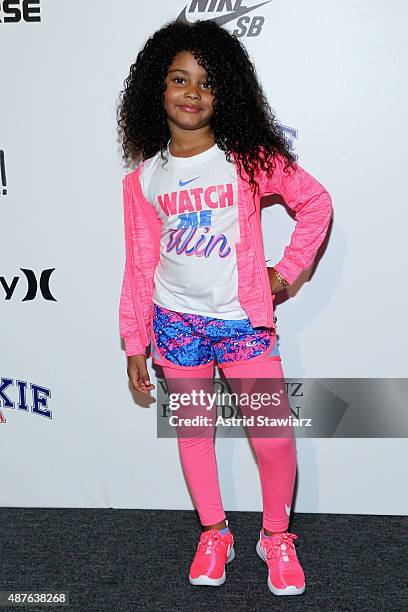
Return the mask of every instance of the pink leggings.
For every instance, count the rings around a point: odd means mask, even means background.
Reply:
[[[272,531],[287,531],[296,473],[296,448],[292,425],[286,437],[267,437],[251,436],[251,431],[247,430],[258,460],[263,502],[263,528]],[[178,434],[178,445],[182,468],[196,509],[203,526],[212,525],[222,521],[226,518],[221,499],[214,442],[214,425],[201,437],[185,437]],[[243,393],[246,385],[251,387],[252,391],[256,390],[253,386],[255,379],[282,379],[286,402],[287,397],[280,357],[262,354],[250,360],[219,365],[229,383],[232,392]],[[213,363],[203,366],[187,367],[162,365],[170,393],[177,389],[171,385],[171,379],[184,379],[184,385],[188,385],[188,379],[200,377],[200,386],[213,395]]]

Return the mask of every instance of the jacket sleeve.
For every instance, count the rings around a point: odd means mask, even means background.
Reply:
[[[297,279],[301,272],[311,267],[315,258],[316,254],[326,235],[332,214],[332,200],[330,195],[323,185],[299,165],[295,164],[284,172],[285,157],[280,154],[275,157],[275,167],[272,178],[267,177],[265,173],[261,173],[259,184],[260,188],[260,196],[275,193],[281,194],[289,208],[295,211],[296,224],[291,236],[290,243],[285,247],[283,256],[279,262],[273,267],[291,284]]]
[[[130,281],[132,253],[131,242],[134,231],[133,224],[131,201],[131,188],[129,184],[129,175],[124,177],[122,184],[123,188],[124,222],[125,234],[126,256],[120,299],[119,312],[120,336],[124,339],[126,354],[128,356],[141,354],[145,354],[146,347],[142,338],[141,325],[142,316],[138,300],[133,300]]]
[[[120,300],[119,312],[120,330],[120,336],[124,339],[126,355],[128,356],[145,354],[146,347],[144,345],[142,341],[135,313],[129,280],[129,276],[126,264],[125,265]]]

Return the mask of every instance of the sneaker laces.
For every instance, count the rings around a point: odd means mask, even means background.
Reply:
[[[221,534],[220,534],[219,530],[213,528],[213,529],[205,531],[201,534],[198,549],[202,551],[205,549],[205,552],[209,554],[217,541],[221,541],[224,543],[226,543],[225,537]]]
[[[290,559],[297,558],[293,542],[299,536],[288,532],[271,535],[270,538],[263,538],[263,546],[265,547],[267,560],[275,558],[279,560],[289,561]]]

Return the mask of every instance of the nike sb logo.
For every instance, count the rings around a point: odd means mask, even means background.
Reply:
[[[227,2],[224,0],[191,0],[180,13],[176,20],[186,23],[191,23],[191,20],[187,19],[187,14],[198,14],[198,18],[203,18],[208,21],[212,21],[221,26],[236,20],[237,26],[234,33],[237,37],[248,36],[252,37],[257,36],[261,33],[265,18],[261,11],[254,15],[252,12],[268,4],[273,0],[266,0],[253,6],[242,6],[242,0],[235,0],[234,7],[231,2]],[[207,13],[223,13],[213,17],[209,17]],[[207,17],[202,17],[200,13],[206,13]]]
[[[201,177],[200,176],[184,181],[181,178],[179,181],[179,186],[182,187],[193,181],[194,181]]]

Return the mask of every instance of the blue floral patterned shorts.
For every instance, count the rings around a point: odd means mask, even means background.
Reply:
[[[216,359],[219,365],[250,360],[264,353],[280,359],[275,329],[264,327],[252,328],[248,318],[237,320],[229,320],[169,310],[153,303],[151,352],[154,362],[160,365],[187,367],[208,365]]]

